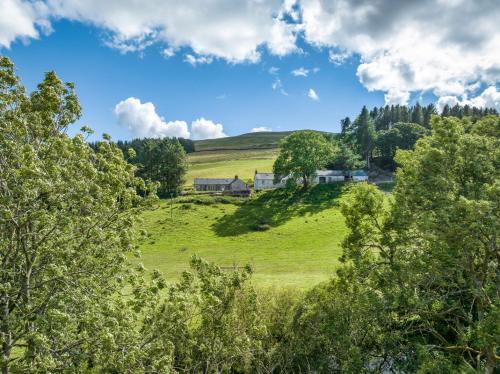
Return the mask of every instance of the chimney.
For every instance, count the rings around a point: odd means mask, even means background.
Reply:
[[[235,175],[234,179],[237,180],[238,179],[238,175]]]

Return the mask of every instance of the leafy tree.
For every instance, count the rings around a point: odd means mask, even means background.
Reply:
[[[134,176],[134,167],[125,161],[120,150],[105,140],[95,151],[87,144],[82,133],[71,139],[65,132],[68,126],[80,117],[81,109],[72,84],[63,84],[53,72],[49,72],[31,95],[27,96],[14,73],[13,64],[6,58],[1,57],[0,62],[0,261],[0,337],[1,355],[0,366],[3,373],[18,372],[77,371],[91,360],[98,360],[94,354],[111,333],[118,342],[123,323],[112,324],[112,320],[127,308],[117,308],[117,297],[124,285],[124,278],[130,272],[126,254],[134,251],[134,215],[149,199],[150,191],[143,181]]]
[[[275,183],[279,182],[284,176],[289,176],[291,180],[296,180],[300,178],[305,189],[310,183],[311,179],[317,170],[325,166],[331,159],[333,155],[333,147],[332,142],[327,141],[323,135],[315,131],[306,130],[295,132],[283,139],[280,144],[280,152],[273,166],[273,171],[275,175]]]
[[[465,132],[466,122],[453,118],[443,119],[434,116],[432,125],[433,135],[418,141],[414,151],[399,151],[396,158],[401,167],[398,172],[396,189],[388,211],[384,210],[384,197],[371,186],[358,186],[352,199],[347,199],[342,209],[351,232],[346,240],[344,257],[359,274],[355,277],[365,292],[375,292],[382,298],[390,326],[384,333],[386,342],[397,340],[395,346],[385,345],[372,352],[373,359],[390,351],[395,364],[406,371],[433,367],[438,362],[456,372],[474,369],[491,373],[498,363],[499,309],[498,277],[499,265],[497,234],[499,227],[498,205],[500,201],[500,193],[498,188],[499,138]]]
[[[402,150],[412,149],[417,140],[427,134],[427,130],[423,127],[415,123],[396,123],[391,129],[379,132],[376,145],[385,165],[389,165],[390,168],[395,168],[394,159],[397,149],[404,149]]]
[[[335,169],[348,170],[352,170],[364,167],[365,163],[357,153],[355,153],[349,145],[342,141],[340,141],[337,146],[332,161],[328,166],[328,168]]]

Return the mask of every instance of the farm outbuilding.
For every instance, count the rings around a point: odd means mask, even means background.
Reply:
[[[345,180],[345,172],[341,170],[317,170],[314,178],[312,183],[315,184],[323,184],[327,183],[340,182]]]
[[[236,176],[233,178],[194,178],[194,187],[196,191],[211,191],[215,192],[218,191],[222,192],[226,191],[239,192],[248,190],[247,184]]]
[[[349,172],[349,174],[353,181],[357,182],[364,181],[368,181],[369,176],[368,175],[365,171],[360,169],[361,170],[354,170]]]

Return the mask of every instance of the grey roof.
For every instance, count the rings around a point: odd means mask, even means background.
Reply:
[[[365,171],[360,169],[361,170],[355,170],[351,172],[351,175],[354,176],[368,176],[368,175]]]
[[[341,170],[317,170],[316,172],[317,176],[323,176],[321,177],[328,176],[343,176],[344,174],[345,173]]]
[[[255,179],[266,180],[273,180],[274,178],[274,174],[272,173],[256,173],[254,177],[254,181]]]
[[[202,185],[228,185],[235,181],[235,178],[195,178],[194,180],[194,184],[197,185],[197,184]]]

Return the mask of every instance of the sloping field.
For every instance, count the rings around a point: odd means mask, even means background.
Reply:
[[[335,270],[341,251],[341,244],[347,230],[338,206],[342,192],[343,185],[321,185],[306,193],[281,190],[260,193],[243,203],[226,198],[198,197],[186,197],[175,200],[171,206],[169,201],[161,201],[153,211],[145,212],[143,226],[150,235],[141,246],[143,253],[142,261],[148,269],[160,269],[170,281],[177,279],[181,272],[188,269],[189,259],[194,253],[225,267],[252,265],[254,269],[254,282],[260,286],[288,286],[307,288],[330,277]]]
[[[252,179],[256,170],[261,171],[272,171],[272,166],[279,150],[275,149],[255,149],[253,150],[231,150],[209,151],[196,152],[188,155],[189,168],[186,177],[186,186],[192,185],[194,178],[230,178],[236,175],[240,178],[244,180]]]

